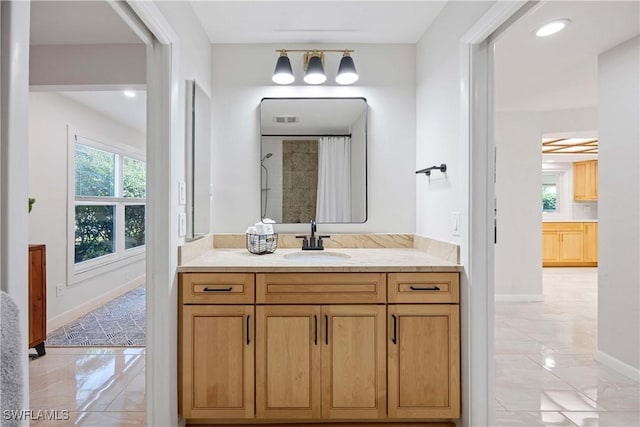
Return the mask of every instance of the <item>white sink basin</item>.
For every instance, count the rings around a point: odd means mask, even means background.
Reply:
[[[346,260],[351,258],[351,256],[347,254],[334,252],[322,251],[303,251],[299,252],[295,252],[286,254],[284,256],[285,259],[301,262],[332,263],[338,263]]]

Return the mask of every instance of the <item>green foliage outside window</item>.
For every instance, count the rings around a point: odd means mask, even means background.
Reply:
[[[145,205],[127,205],[125,208],[125,249],[128,249],[140,246],[145,244]]]
[[[555,211],[557,204],[557,189],[555,185],[542,185],[542,203],[543,211]]]
[[[102,256],[110,254],[114,252],[114,214],[115,206],[111,205],[97,205],[87,206],[83,205],[81,206],[76,206],[75,223],[75,263],[81,262]]]
[[[123,164],[123,197],[141,198],[145,198],[146,192],[146,176],[145,163],[139,160],[126,157],[124,157]]]
[[[115,184],[115,154],[100,150],[80,144],[75,144],[75,191],[76,196],[93,196],[110,197],[114,196]]]

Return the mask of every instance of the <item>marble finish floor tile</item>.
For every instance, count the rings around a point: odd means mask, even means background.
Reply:
[[[562,414],[572,421],[576,425],[580,427],[633,427],[640,426],[640,412],[565,412]]]
[[[559,412],[520,412],[498,411],[495,418],[496,422],[496,427],[549,427],[553,426],[560,427],[575,427],[575,424]]]
[[[584,426],[635,427],[640,425],[638,418],[640,411],[640,387],[639,383],[594,360],[594,355],[597,349],[597,268],[544,268],[543,273],[544,302],[530,303],[496,302],[495,343],[495,407],[497,424],[503,426],[573,425]]]
[[[101,348],[49,348],[45,356],[29,361],[30,379],[30,406],[34,411],[43,410],[68,411],[69,420],[32,420],[31,426],[48,426],[61,427],[74,425],[114,427],[119,426],[144,426],[145,378],[144,380],[145,348]]]

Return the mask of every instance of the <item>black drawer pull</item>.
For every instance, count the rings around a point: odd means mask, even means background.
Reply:
[[[328,315],[325,315],[325,344],[328,345],[329,343],[329,320]]]
[[[440,288],[436,286],[432,287],[416,287],[412,285],[411,287],[410,285],[410,289],[416,291],[440,291]]]
[[[317,345],[318,343],[318,320],[317,315],[314,315],[314,322],[315,326],[314,337],[314,344]]]
[[[204,292],[228,292],[232,291],[233,288],[232,287],[222,288],[210,288],[206,287],[208,288],[204,288]]]
[[[393,344],[397,344],[397,319],[396,315],[392,315],[393,323],[393,335],[392,342]]]
[[[250,315],[247,315],[246,323],[247,333],[247,345],[251,344],[250,343]]]

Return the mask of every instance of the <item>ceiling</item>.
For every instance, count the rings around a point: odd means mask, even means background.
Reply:
[[[190,2],[211,43],[416,43],[440,12],[447,1],[303,1],[194,1]]]
[[[640,33],[640,3],[636,1],[547,1],[540,4],[508,28],[496,43],[495,55],[496,93],[496,107],[498,111],[539,111],[597,107],[597,55]],[[545,38],[537,38],[533,32],[543,24],[558,18],[569,18],[572,22],[561,32]]]
[[[133,99],[124,95],[123,91],[72,91],[56,92],[62,95],[88,107],[117,121],[144,133],[146,132],[146,91],[133,91],[136,95]]]
[[[539,4],[508,28],[498,39],[496,45],[496,108],[500,111],[539,111],[593,107],[597,106],[597,55],[602,52],[640,33],[639,1],[546,1]],[[406,1],[215,1],[193,0],[190,4],[212,43],[416,43],[447,3],[426,0]],[[105,1],[32,1],[31,44],[141,43],[136,36],[122,21]],[[533,31],[541,24],[559,16],[573,20],[565,30],[555,35],[541,39],[533,36]],[[112,116],[127,109],[116,105],[112,103],[94,103],[92,108],[102,105],[113,105]],[[123,120],[134,116],[127,113],[122,115]]]

